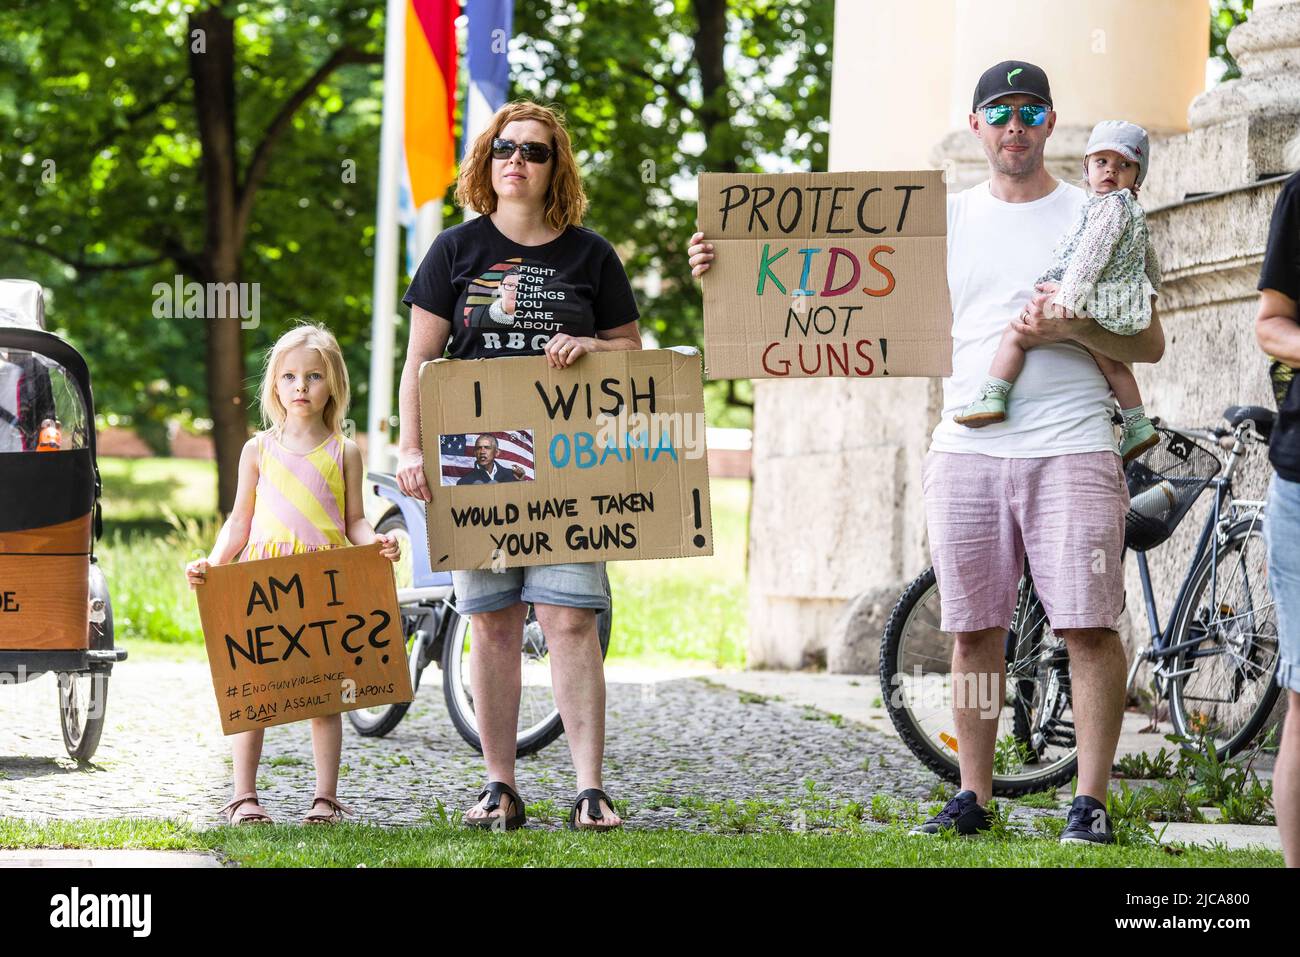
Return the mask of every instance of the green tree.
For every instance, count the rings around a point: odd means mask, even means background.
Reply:
[[[1219,82],[1237,78],[1241,75],[1236,61],[1228,51],[1226,43],[1228,35],[1237,25],[1245,21],[1253,8],[1253,0],[1215,0],[1211,12],[1210,57],[1221,59],[1226,69]]]
[[[820,0],[658,0],[646,3],[605,0],[540,0],[516,5],[513,95],[555,103],[565,110],[591,204],[588,224],[619,245],[631,276],[659,275],[662,291],[652,301],[643,295],[643,324],[664,344],[699,344],[702,338],[701,303],[685,258],[685,241],[695,229],[694,177],[701,171],[765,172],[827,169],[834,4]],[[748,383],[729,382],[724,386],[729,404],[747,404]]]
[[[382,86],[379,67],[384,15],[383,0],[138,0],[130,5],[81,0],[16,0],[0,16],[0,273],[37,279],[52,291],[50,318],[90,358],[99,408],[123,415],[160,449],[170,418],[210,418],[218,451],[220,509],[233,504],[239,448],[246,439],[256,358],[294,318],[324,319],[339,336],[355,378],[356,419],[365,405],[375,193]],[[665,345],[701,341],[700,303],[682,248],[694,224],[693,178],[700,170],[823,170],[826,164],[833,4],[811,0],[576,0],[518,4],[512,54],[514,94],[558,103],[567,111],[592,201],[589,224],[618,243],[633,277],[660,277],[659,295],[641,294],[645,323]],[[236,321],[155,317],[155,283],[172,284],[177,274],[187,281],[257,283],[262,324],[244,332]],[[747,404],[747,383],[727,383],[724,396],[736,407]]]
[[[162,421],[180,413],[211,418],[219,470],[219,508],[228,511],[234,499],[239,451],[248,434],[248,360],[298,316],[328,320],[358,365],[368,318],[379,98],[379,53],[383,2],[174,2],[147,0],[132,5],[24,0],[0,11],[0,124],[6,132],[0,155],[0,264],[5,274],[35,277],[53,290],[51,316],[89,357],[101,407],[132,411],[135,426],[158,443]],[[158,318],[154,284],[171,284],[175,275],[201,283],[257,283],[261,325],[246,336],[236,319]]]

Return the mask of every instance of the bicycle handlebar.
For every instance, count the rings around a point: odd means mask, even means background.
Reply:
[[[1211,428],[1198,428],[1178,426],[1165,421],[1156,415],[1150,418],[1153,425],[1211,442],[1226,450],[1231,450],[1239,439],[1248,438],[1255,442],[1267,444],[1266,440],[1254,429],[1252,421],[1246,420],[1234,428],[1218,425]]]

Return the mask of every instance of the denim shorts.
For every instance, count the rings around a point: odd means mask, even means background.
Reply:
[[[452,572],[457,611],[465,615],[501,610],[520,602],[602,610],[610,606],[604,562],[527,566],[496,571],[481,569]]]
[[[1270,591],[1276,604],[1279,635],[1279,667],[1277,675],[1279,685],[1300,694],[1300,549],[1296,544],[1300,537],[1300,483],[1292,482],[1274,474],[1270,485],[1264,527],[1268,548],[1268,571]]]

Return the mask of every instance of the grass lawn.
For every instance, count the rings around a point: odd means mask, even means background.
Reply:
[[[613,563],[608,565],[614,604],[614,628],[608,657],[612,661],[631,658],[647,661],[661,659],[700,661],[721,668],[744,668],[747,637],[746,558],[750,484],[744,479],[714,479],[709,483],[715,555],[708,557]]]
[[[165,645],[192,646],[202,658],[202,636],[196,603],[182,573],[185,562],[208,553],[219,528],[212,511],[216,486],[214,462],[200,460],[103,458],[100,464],[105,486],[105,538],[96,546],[111,590],[117,640],[136,660],[189,659],[188,649],[170,653]],[[695,661],[718,667],[743,667],[747,634],[745,572],[749,482],[727,478],[710,483],[715,551],[713,557],[615,563],[609,565],[615,605],[610,660]]]
[[[1281,867],[1282,855],[1272,851],[1128,846],[1096,847],[1063,846],[1050,839],[993,837],[922,839],[909,836],[901,825],[870,831],[782,833],[719,835],[666,830],[589,834],[529,829],[503,834],[471,831],[449,823],[400,829],[348,824],[327,828],[293,825],[195,830],[179,822],[129,820],[40,824],[0,818],[0,848],[56,847],[211,850],[232,864],[257,867],[504,866],[593,867],[1149,867]]]

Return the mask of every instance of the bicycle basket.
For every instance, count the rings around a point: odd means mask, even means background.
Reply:
[[[1186,435],[1159,427],[1160,443],[1127,465],[1125,472],[1131,503],[1126,516],[1125,543],[1128,548],[1141,552],[1156,547],[1168,539],[1195,501],[1222,467],[1219,458]]]

